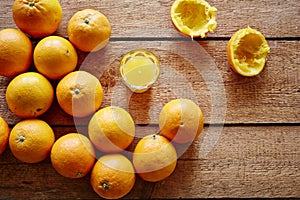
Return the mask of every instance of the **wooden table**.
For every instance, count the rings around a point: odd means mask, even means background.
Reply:
[[[136,0],[118,1],[104,0],[74,1],[60,0],[63,10],[63,20],[55,35],[67,36],[66,29],[68,20],[76,11],[86,8],[96,9],[104,13],[111,22],[113,32],[109,46],[97,53],[89,54],[78,52],[80,62],[77,69],[89,71],[99,77],[105,92],[103,107],[111,105],[120,105],[129,111],[137,125],[137,137],[152,133],[158,130],[157,121],[159,111],[165,103],[175,98],[190,98],[197,102],[203,111],[205,119],[205,127],[199,138],[180,157],[175,171],[168,179],[155,183],[144,182],[138,177],[134,189],[124,198],[177,198],[270,197],[300,197],[300,33],[299,29],[300,17],[300,0],[250,0],[246,1],[236,0],[226,1],[208,0],[209,3],[217,8],[217,31],[208,34],[207,38],[196,41],[192,41],[181,35],[172,26],[169,15],[172,0]],[[25,198],[36,199],[95,199],[99,198],[89,185],[89,176],[79,179],[69,179],[58,175],[51,165],[49,158],[39,164],[26,164],[14,158],[8,147],[0,157],[0,199],[6,198],[21,199]],[[265,70],[256,77],[248,78],[237,75],[230,69],[227,61],[226,46],[231,35],[239,29],[249,26],[257,29],[265,35],[271,48]],[[151,90],[142,94],[133,94],[121,83],[118,66],[121,57],[128,51],[137,48],[147,48],[157,54],[162,64],[162,72],[160,78]],[[75,120],[62,111],[55,100],[49,111],[41,117],[53,127],[57,138],[69,132],[80,132],[86,135],[86,128],[89,118]],[[11,78],[0,77],[0,115],[6,119],[12,128],[20,119],[9,111],[5,99],[5,90]],[[12,0],[0,0],[0,28],[16,28],[12,18]],[[33,40],[34,45],[39,41]],[[132,150],[134,143],[128,151]],[[53,82],[54,88],[57,82]]]

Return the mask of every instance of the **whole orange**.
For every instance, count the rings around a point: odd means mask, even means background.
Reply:
[[[91,177],[90,182],[92,187],[97,194],[102,197],[108,199],[115,199],[120,198],[124,196],[130,192],[133,187],[135,183],[135,174],[134,169],[131,162],[124,156],[120,154],[108,154],[99,158],[94,167],[91,173]]]
[[[109,22],[106,16],[102,13],[96,10],[90,9],[85,9],[76,12],[71,18],[68,23],[68,28],[67,28],[69,40],[73,43],[74,46],[83,51],[88,52],[94,52],[99,50],[105,47],[110,39],[111,33],[111,27]]]
[[[269,53],[270,49],[266,40],[263,34],[257,30],[249,27],[238,30],[233,34],[228,43],[227,47],[227,51],[228,61],[232,70],[237,73],[243,76],[247,76],[249,77],[258,75],[264,68],[266,62],[267,54]]]
[[[86,176],[91,169],[94,165],[95,159],[95,154],[94,149],[89,139],[85,136],[79,133],[68,133],[57,140],[54,144],[51,151],[51,159],[52,165],[58,173],[65,177],[72,178],[80,178]]]
[[[35,38],[39,38],[44,37],[50,35],[55,32],[58,28],[62,19],[62,9],[58,0],[15,0],[13,6],[13,18],[17,26],[23,31],[31,36]]]
[[[55,136],[53,131],[51,127],[44,121],[37,119],[29,119],[18,122],[12,129],[9,139],[9,146],[11,151],[16,158],[24,162],[31,163],[37,163],[42,161],[47,158],[51,150],[53,144],[55,140]]]
[[[3,153],[7,146],[9,137],[10,131],[9,127],[6,121],[1,117],[0,118],[0,156]]]
[[[175,149],[172,143],[167,139],[163,136],[154,134],[152,135],[148,135],[141,139],[137,144],[134,150],[133,155],[133,164],[139,176],[143,179],[147,181],[154,182],[160,181],[170,176],[175,169],[177,162],[177,154]]]
[[[58,36],[49,36],[42,39],[36,46],[34,50],[33,56],[35,65],[37,70],[42,74],[48,78],[55,80],[60,79],[69,73],[75,70],[77,63],[78,59],[76,50],[70,42],[66,39],[62,37]]]
[[[6,100],[9,108],[13,113],[22,118],[32,118],[37,117],[45,113],[50,107],[53,101],[54,97],[54,91],[52,86],[46,78],[40,74],[35,72],[26,72],[15,77],[9,84],[6,91]]]
[[[204,125],[204,121],[203,114],[199,106],[192,101],[188,99],[175,99],[165,104],[160,113],[159,118],[159,125],[161,133],[170,140],[179,143],[184,143],[193,142],[200,134],[203,129]]]
[[[102,151],[107,152],[118,152],[123,150],[127,148],[132,142],[134,138],[135,132],[135,126],[134,122],[132,118],[128,112],[122,108],[115,106],[111,106],[101,109],[94,114],[89,123],[88,130],[89,136],[91,140],[95,147]]]
[[[99,109],[101,105],[103,96],[103,90],[100,81],[93,75],[87,72],[83,71],[76,71],[68,74],[60,80],[57,86],[56,90],[56,94],[58,102],[61,108],[67,113],[75,117],[85,117],[93,113]]]
[[[33,49],[32,44],[30,40],[22,31],[14,29],[4,29],[0,31],[0,75],[9,77],[13,77],[28,70],[32,61],[32,55]]]

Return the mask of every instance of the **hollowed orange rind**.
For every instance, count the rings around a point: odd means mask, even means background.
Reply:
[[[199,37],[204,38],[208,32],[213,32],[216,28],[217,24],[216,19],[216,13],[217,9],[211,6],[204,0],[175,0],[172,5],[170,15],[171,13],[171,19],[173,24],[177,30],[183,34],[188,36],[193,39]]]
[[[248,27],[243,29],[238,30],[231,38],[228,43],[227,49],[228,61],[232,70],[239,74],[243,76],[255,76],[259,74],[263,69],[265,65],[266,61],[267,54],[269,53],[270,49],[264,36],[257,30]]]

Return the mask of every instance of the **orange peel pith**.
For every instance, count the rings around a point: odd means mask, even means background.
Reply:
[[[266,62],[267,54],[269,53],[270,49],[264,36],[258,30],[249,27],[238,30],[236,33],[235,32],[229,41],[227,47],[228,62],[229,62],[231,68],[237,73],[244,76],[253,76],[257,75],[262,71],[264,67]]]
[[[210,6],[210,4],[204,0],[175,0],[171,7],[171,19],[173,24],[178,31],[192,38],[192,39],[198,37],[204,38],[208,32],[213,32],[216,28],[217,24],[216,19],[216,14],[217,8]]]

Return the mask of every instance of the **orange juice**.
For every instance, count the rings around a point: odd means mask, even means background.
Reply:
[[[156,82],[158,78],[160,73],[160,69],[159,62],[156,56],[152,52],[144,50],[135,50],[126,54],[122,59],[120,63],[120,71],[122,78],[124,82],[133,92],[140,93],[147,91]]]

